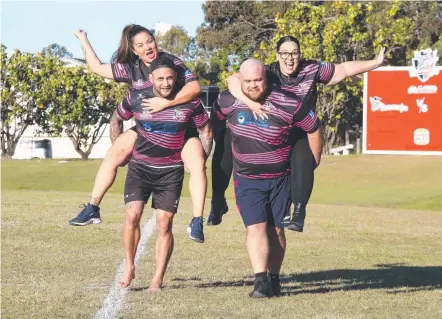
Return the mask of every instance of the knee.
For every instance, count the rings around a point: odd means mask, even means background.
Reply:
[[[158,236],[163,236],[171,233],[172,231],[172,217],[167,216],[163,216],[158,218],[157,219],[156,225]]]
[[[114,167],[117,167],[125,163],[130,156],[132,152],[131,153],[131,149],[129,149],[118,147],[111,147],[106,154],[106,155],[103,162],[106,166],[107,165]]]
[[[135,210],[129,209],[130,210],[126,210],[126,214],[125,221],[126,226],[130,228],[135,228],[139,227],[140,223],[141,216],[141,212]]]

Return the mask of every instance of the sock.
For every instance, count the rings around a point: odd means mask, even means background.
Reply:
[[[89,205],[93,208],[94,212],[97,212],[99,210],[99,206],[94,205],[89,203]]]

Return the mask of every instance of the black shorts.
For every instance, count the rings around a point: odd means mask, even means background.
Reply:
[[[186,129],[185,134],[185,140],[196,137],[197,138],[199,138],[199,133],[196,127],[190,127]]]
[[[290,189],[290,175],[269,179],[250,179],[242,177],[234,173],[234,187],[237,206],[245,226],[257,224],[265,222],[270,226],[283,227],[287,226],[290,218],[289,209],[291,204]],[[288,215],[288,221],[284,220]]]
[[[144,165],[131,162],[128,166],[128,170],[125,184],[124,197],[125,204],[134,201],[143,201],[146,203],[149,199],[151,194],[153,193],[152,204],[152,208],[162,210],[173,213],[177,212],[180,197],[182,189],[184,173],[183,167],[161,168],[155,168]]]

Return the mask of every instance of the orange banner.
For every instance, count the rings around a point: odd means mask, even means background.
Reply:
[[[413,67],[385,67],[366,73],[364,80],[364,154],[395,154],[442,155],[442,67],[435,67],[433,72],[438,74],[421,79],[417,76],[413,76]]]

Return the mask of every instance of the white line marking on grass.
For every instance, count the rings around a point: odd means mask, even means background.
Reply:
[[[107,319],[116,318],[118,312],[123,304],[125,296],[128,292],[128,288],[123,288],[119,287],[118,283],[123,274],[124,270],[125,263],[125,259],[123,259],[118,269],[117,274],[115,278],[114,283],[107,297],[104,302],[103,307],[98,311],[94,317],[94,319]],[[148,238],[151,236],[155,228],[156,219],[155,218],[155,211],[152,216],[149,220],[144,226],[142,230],[140,240],[135,258],[135,266],[137,266],[141,255],[145,249]]]

